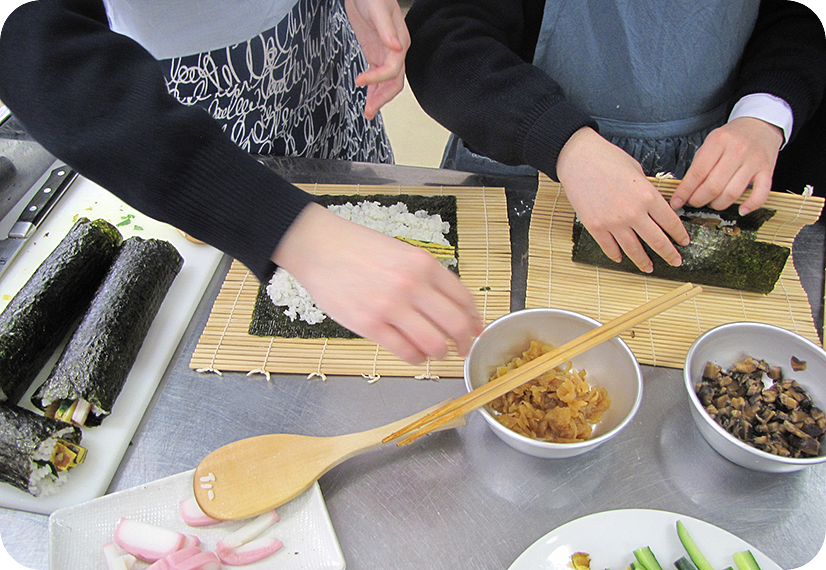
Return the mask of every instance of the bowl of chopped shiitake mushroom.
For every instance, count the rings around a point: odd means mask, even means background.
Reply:
[[[494,433],[507,444],[523,453],[542,458],[562,458],[575,456],[597,447],[615,436],[630,423],[640,406],[643,386],[641,370],[633,353],[620,338],[614,337],[537,376],[479,409],[481,414]],[[490,323],[474,342],[465,361],[464,376],[467,389],[471,391],[499,378],[511,370],[538,358],[599,326],[598,321],[574,312],[547,308],[536,308],[512,312]]]
[[[752,322],[738,322],[718,326],[701,335],[688,351],[684,368],[684,381],[689,396],[691,413],[703,437],[717,452],[738,465],[762,472],[789,472],[826,462],[826,350],[797,334],[776,326]]]

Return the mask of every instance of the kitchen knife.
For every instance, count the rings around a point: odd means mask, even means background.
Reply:
[[[32,198],[10,230],[6,239],[0,240],[0,277],[4,273],[18,252],[31,236],[77,175],[72,169],[66,166],[53,169],[46,181]]]

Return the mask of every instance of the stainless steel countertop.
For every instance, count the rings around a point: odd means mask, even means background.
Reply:
[[[538,538],[562,524],[588,514],[611,509],[644,508],[667,510],[703,519],[736,534],[765,552],[784,568],[798,568],[811,560],[823,544],[826,528],[826,465],[782,476],[753,472],[732,464],[713,451],[694,428],[679,370],[644,366],[644,401],[633,423],[611,442],[583,456],[562,460],[542,460],[520,454],[497,439],[478,414],[468,415],[466,427],[431,435],[405,448],[386,446],[352,458],[325,475],[319,482],[349,569],[503,569]],[[122,490],[192,468],[209,452],[234,440],[266,433],[291,432],[327,436],[368,429],[400,418],[465,391],[462,379],[419,380],[384,377],[372,385],[360,377],[330,377],[325,381],[296,376],[250,377],[240,373],[199,374],[187,366],[230,262],[226,258],[218,269],[142,421],[108,492]],[[434,169],[268,158],[263,161],[293,181],[378,184],[506,186],[513,234],[514,310],[524,307],[527,229],[536,182],[530,179],[502,179]],[[48,520],[45,516],[0,509],[0,532],[6,550],[26,568],[48,568]],[[804,228],[794,246],[794,258],[821,330],[823,321],[824,223]]]

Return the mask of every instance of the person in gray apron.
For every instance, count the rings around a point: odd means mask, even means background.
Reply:
[[[679,255],[668,238],[685,245],[688,237],[674,212],[649,184],[637,181],[643,175],[667,174],[684,180],[671,203],[675,208],[686,202],[723,208],[734,202],[753,179],[745,180],[735,195],[729,187],[710,195],[705,177],[720,177],[713,160],[728,135],[753,136],[755,153],[762,159],[753,178],[754,190],[741,207],[742,214],[760,205],[768,193],[770,174],[779,149],[791,132],[794,113],[786,101],[761,92],[760,114],[755,114],[753,98],[733,107],[738,89],[738,68],[758,19],[760,3],[752,0],[700,2],[583,1],[509,2],[493,7],[494,2],[424,1],[415,4],[408,17],[413,43],[407,59],[409,81],[423,108],[453,131],[469,135],[470,139],[451,134],[443,159],[443,167],[490,173],[535,174],[538,163],[518,163],[531,155],[530,149],[504,150],[494,135],[498,128],[513,147],[537,143],[517,130],[534,128],[525,116],[541,105],[518,91],[543,94],[541,82],[530,78],[522,85],[519,80],[541,71],[554,83],[546,92],[583,116],[580,132],[540,133],[548,138],[565,136],[557,161],[545,160],[548,175],[562,182],[580,218],[610,257],[618,260],[624,251],[644,272],[652,267],[638,240],[642,239],[671,264],[680,264]],[[476,120],[459,108],[488,105],[517,126],[482,126],[493,112]],[[526,51],[519,43],[532,27],[529,15],[542,17],[533,46],[532,69],[525,67]],[[822,58],[822,27],[811,48]],[[501,40],[503,29],[517,29],[518,33]],[[445,70],[439,86],[433,67]],[[446,39],[437,48],[430,47],[439,34]],[[526,106],[523,115],[515,110],[520,103]],[[444,103],[453,96],[462,103]],[[503,158],[505,165],[487,155]],[[479,20],[462,23],[462,17]]]

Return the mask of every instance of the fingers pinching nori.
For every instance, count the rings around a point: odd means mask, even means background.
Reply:
[[[104,220],[91,221],[81,217],[0,314],[0,401],[17,402],[86,309],[107,272],[123,238],[116,228]]]
[[[32,397],[32,403],[48,416],[87,426],[99,425],[111,409],[122,389],[152,323],[166,295],[183,263],[182,257],[170,243],[162,240],[133,237],[124,241],[110,269],[93,299],[91,305],[68,342],[57,364],[44,384],[40,386]]]

